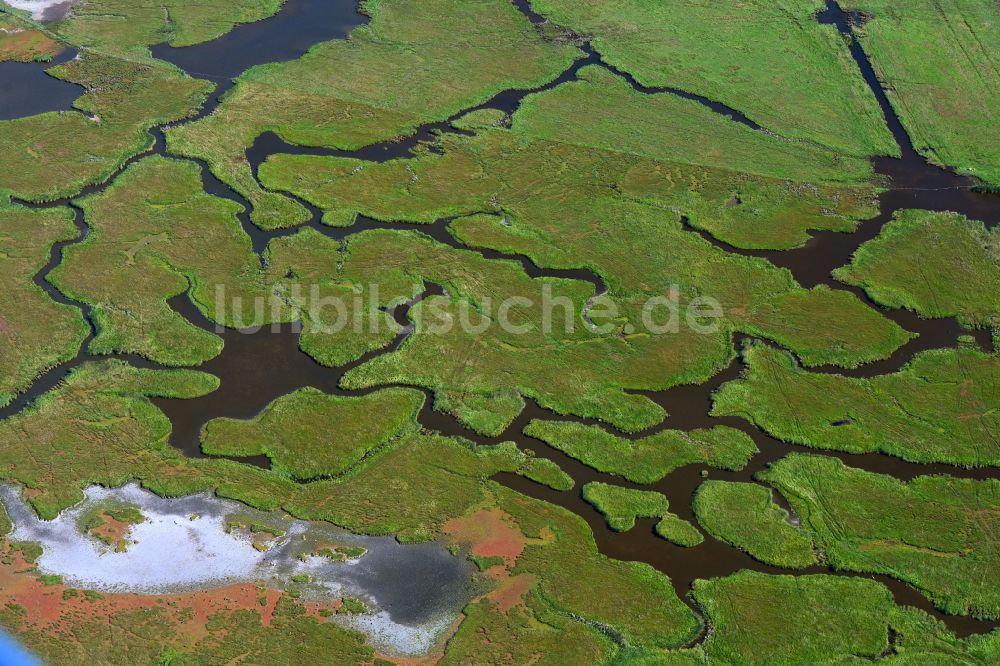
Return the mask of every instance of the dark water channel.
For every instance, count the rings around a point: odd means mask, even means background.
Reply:
[[[10,120],[55,111],[73,111],[73,102],[85,92],[82,86],[59,79],[47,74],[48,69],[73,59],[76,54],[74,50],[65,50],[48,62],[0,62],[0,120]]]
[[[292,323],[251,333],[215,327],[183,294],[171,300],[169,305],[194,324],[222,335],[225,344],[221,354],[199,368],[220,377],[221,388],[205,397],[188,400],[154,399],[174,424],[170,442],[190,456],[200,456],[200,429],[209,420],[216,417],[251,418],[274,399],[307,385],[338,395],[362,395],[378,389],[345,392],[339,385],[343,373],[387,350],[373,352],[342,368],[321,367],[298,348],[299,326]],[[556,462],[577,481],[574,491],[558,492],[515,475],[499,474],[495,480],[525,494],[557,504],[581,516],[592,528],[601,552],[619,559],[644,561],[669,575],[683,599],[694,579],[727,575],[744,568],[775,573],[797,573],[764,565],[739,551],[709,537],[697,548],[679,548],[654,535],[652,521],[641,521],[630,533],[614,533],[578,491],[587,481],[600,480],[638,487],[598,472],[521,432],[525,424],[534,418],[572,420],[607,428],[596,421],[555,415],[529,400],[526,409],[499,438],[484,438],[463,428],[452,417],[432,410],[430,393],[421,388],[427,398],[418,419],[425,428],[487,445],[509,440]],[[916,151],[892,109],[864,53],[852,38],[852,54],[883,110],[901,151],[901,158],[876,158],[873,164],[888,186],[879,199],[880,214],[851,234],[819,232],[801,249],[779,252],[738,250],[702,234],[711,242],[733,252],[763,257],[790,270],[805,287],[822,284],[855,292],[875,308],[863,292],[832,281],[829,271],[848,262],[856,247],[875,236],[897,209],[918,207],[933,210],[952,210],[994,225],[1000,215],[1000,197],[973,192],[974,181],[928,164]],[[290,0],[276,16],[259,23],[240,26],[224,37],[196,47],[154,46],[154,55],[179,65],[194,76],[213,79],[226,91],[233,77],[252,65],[295,58],[320,41],[340,37],[366,20],[349,0]],[[687,430],[724,424],[740,429],[752,437],[760,450],[744,471],[733,473],[690,464],[647,488],[658,490],[669,498],[671,511],[692,522],[691,497],[704,478],[752,482],[754,474],[791,451],[805,449],[776,441],[737,417],[709,417],[710,394],[723,383],[738,377],[743,368],[739,360],[704,384],[643,393],[666,409],[670,417],[653,429],[627,437],[645,436],[669,428]],[[344,156],[374,161],[409,157],[414,146],[450,130],[450,119],[422,126],[414,135],[352,151],[292,146],[273,133],[260,136],[246,154],[254,170],[270,155],[280,152]],[[845,374],[872,376],[899,369],[919,350],[952,345],[963,331],[954,320],[924,320],[904,311],[878,310],[921,336],[883,362],[868,364],[856,370],[824,369]],[[996,470],[913,464],[887,456],[823,452],[856,467],[905,479],[932,472],[979,479],[997,478]],[[336,239],[370,228],[413,229],[453,247],[470,250],[450,236],[447,219],[431,225],[384,223],[362,217],[350,228],[331,228],[320,224],[321,211],[300,200],[313,214],[308,226]],[[934,614],[960,635],[988,631],[997,623],[941,614],[916,590],[885,576],[872,576],[889,586],[899,603],[914,605]],[[239,219],[260,253],[273,238],[298,232],[298,228],[266,233],[249,222],[250,203],[213,176],[200,161],[206,192],[236,201],[245,208]],[[16,414],[64,379],[69,371],[92,358],[84,346],[77,358],[43,374],[24,394],[0,412],[0,419]],[[79,237],[54,247],[48,264],[34,279],[56,301],[78,307],[90,323],[90,306],[62,296],[45,279],[61,259],[64,246],[82,241],[89,231],[80,209],[75,209]],[[477,249],[485,258],[517,260],[530,275],[583,279],[604,291],[603,281],[588,270],[547,270],[534,265],[528,258]],[[640,92],[679,94],[758,131],[761,127],[738,111],[688,92],[642,86],[626,73],[618,71]],[[498,108],[511,114],[530,91],[511,89],[474,108]],[[586,56],[542,89],[573,79],[583,65],[604,63],[586,41],[578,37]],[[819,17],[850,35],[850,18],[832,3]],[[393,313],[399,323],[406,326],[409,306],[430,294],[443,293],[439,286],[427,283],[425,292]],[[161,129],[156,128],[152,148],[129,162],[149,154],[167,154]],[[531,11],[526,0],[514,2],[536,24],[545,20]],[[980,331],[973,334],[984,349],[993,349],[988,332]],[[144,368],[158,366],[136,356],[119,357]],[[112,180],[86,189],[81,195],[104,190]],[[267,458],[259,457],[241,461],[267,467]],[[218,103],[218,93],[198,117],[211,112]],[[836,573],[824,567],[813,567],[804,573]],[[40,207],[73,205],[63,199]],[[404,342],[405,328],[388,350]]]

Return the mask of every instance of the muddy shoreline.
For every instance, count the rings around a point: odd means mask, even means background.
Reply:
[[[389,536],[360,536],[325,523],[297,520],[282,512],[263,512],[204,492],[175,498],[163,498],[133,483],[114,489],[92,486],[84,490],[84,501],[63,511],[53,520],[40,520],[15,487],[0,483],[0,503],[6,508],[14,526],[11,539],[42,544],[43,550],[36,563],[41,571],[59,576],[71,587],[108,593],[154,595],[183,593],[260,581],[275,590],[296,589],[305,601],[332,603],[346,596],[363,599],[375,612],[366,616],[338,615],[333,621],[363,630],[377,648],[399,654],[421,654],[431,649],[474,594],[473,563],[453,555],[440,543],[401,544]],[[108,506],[130,506],[142,517],[128,526],[121,541],[111,545],[92,537],[86,518]],[[329,544],[360,549],[358,554],[340,559],[316,554]],[[249,523],[261,526],[256,532],[240,525]],[[171,557],[164,562],[163,549],[169,549]]]
[[[557,504],[583,517],[590,525],[602,553],[620,559],[645,561],[670,576],[683,599],[693,579],[727,575],[745,567],[773,573],[836,573],[823,566],[797,571],[765,566],[736,549],[708,537],[701,546],[686,549],[675,546],[654,535],[651,521],[642,521],[630,533],[612,533],[598,513],[580,497],[578,488],[590,480],[610,480],[626,487],[635,485],[601,474],[537,440],[524,436],[520,430],[532,418],[571,420],[608,427],[593,420],[555,415],[528,399],[526,408],[501,437],[484,438],[463,428],[450,416],[433,410],[430,391],[420,388],[427,398],[418,420],[424,428],[487,445],[510,439],[557,463],[577,481],[576,491],[557,492],[515,475],[501,474],[495,480],[522,493]],[[779,252],[743,250],[727,246],[699,231],[708,240],[732,252],[763,257],[790,270],[804,287],[822,284],[856,293],[876,308],[862,291],[832,281],[830,270],[847,262],[857,246],[876,236],[897,209],[916,207],[959,212],[992,225],[1000,219],[1000,197],[973,192],[974,181],[928,164],[914,149],[860,47],[852,37],[852,54],[882,107],[887,122],[900,147],[902,158],[875,158],[875,169],[888,183],[879,200],[880,214],[853,233],[817,232],[803,248]],[[406,330],[389,346],[338,369],[322,367],[298,349],[298,332],[294,324],[250,335],[230,330],[221,332],[226,344],[221,355],[198,368],[220,376],[221,389],[202,398],[187,400],[153,400],[169,417],[174,427],[170,442],[188,455],[201,456],[199,430],[209,419],[221,416],[251,418],[273,399],[305,385],[338,395],[361,395],[384,387],[345,392],[338,384],[346,371],[404,342]],[[705,384],[644,393],[670,413],[665,422],[632,438],[669,428],[686,430],[727,424],[751,435],[760,450],[744,471],[732,473],[709,468],[708,478],[752,482],[754,474],[791,451],[810,451],[839,458],[848,465],[905,479],[936,473],[979,479],[999,479],[997,469],[915,464],[879,454],[855,455],[795,446],[771,438],[740,418],[708,416],[711,393],[723,382],[735,379],[743,369],[739,359]],[[152,148],[127,160],[116,174],[102,184],[87,187],[75,197],[43,204],[21,203],[35,207],[74,206],[79,237],[54,245],[48,264],[34,279],[55,301],[79,308],[92,330],[76,358],[45,373],[0,414],[3,419],[21,411],[36,398],[57,385],[74,366],[108,356],[91,356],[85,351],[94,333],[89,305],[63,297],[45,278],[61,260],[64,247],[83,241],[90,229],[72,200],[105,189],[127,165],[153,153],[185,160],[167,152],[161,128],[152,130]],[[318,208],[307,205],[313,216],[307,225],[335,239],[370,228],[412,229],[456,248],[476,251],[488,258],[517,260],[532,276],[572,277],[590,282],[601,292],[604,281],[589,271],[555,271],[537,267],[526,257],[470,248],[457,242],[448,231],[448,219],[427,225],[393,223],[361,218],[349,228],[323,226]],[[266,157],[277,152],[343,156],[378,161],[409,156],[413,146],[451,128],[451,119],[422,126],[412,137],[349,151],[291,146],[272,133],[260,136],[246,153],[254,171]],[[954,320],[923,320],[906,311],[878,310],[921,336],[886,360],[851,370],[824,368],[820,370],[867,377],[900,369],[918,350],[953,345],[963,331]],[[689,465],[648,487],[668,496],[672,511],[691,521],[691,497],[703,478],[704,465]],[[918,591],[898,581],[879,576],[900,603],[915,605],[936,615],[960,636],[988,631],[999,623],[941,614]],[[265,233],[250,222],[251,204],[212,175],[204,162],[194,160],[200,167],[206,192],[239,202],[245,210],[238,216],[259,254],[273,238],[295,233],[303,227]],[[734,109],[670,88],[645,89],[626,75],[637,91],[682,94],[756,130],[764,130]],[[185,294],[172,298],[169,305],[197,326],[216,331]],[[476,108],[497,108],[512,113],[530,91],[504,91]],[[605,65],[587,43],[583,57],[543,89],[574,78],[582,65]],[[220,87],[194,119],[210,114],[232,81],[219,66]],[[850,19],[832,3],[821,18],[850,33]],[[988,331],[972,332],[983,349],[993,350]],[[160,367],[132,354],[117,357],[142,367]],[[535,23],[545,20],[531,11],[525,0],[514,2]],[[267,458],[241,459],[245,463],[268,466]],[[406,323],[407,307],[396,311],[397,322]],[[436,292],[431,284],[420,297]]]

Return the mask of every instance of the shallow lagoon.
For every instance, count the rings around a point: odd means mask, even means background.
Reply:
[[[82,86],[56,78],[47,74],[49,68],[72,59],[75,55],[75,51],[67,50],[60,54],[52,62],[0,62],[0,121],[25,117],[53,111],[73,111],[73,102],[85,92]]]
[[[233,29],[218,38],[192,46],[174,47],[164,43],[153,46],[151,52],[154,57],[171,62],[195,78],[207,78],[224,85],[216,94],[229,87],[230,80],[253,66],[292,60],[302,56],[318,43],[335,39],[344,39],[354,28],[367,22],[368,17],[357,12],[357,0],[288,0],[275,15],[257,22],[236,25]]]
[[[218,498],[208,493],[167,500],[131,484],[115,489],[92,486],[85,491],[86,499],[51,521],[42,521],[24,501],[16,487],[0,485],[0,497],[14,525],[11,540],[38,542],[44,549],[36,564],[42,573],[60,575],[69,586],[106,592],[158,594],[208,588],[242,582],[262,581],[278,589],[298,588],[305,600],[321,600],[348,596],[362,598],[375,612],[365,615],[336,615],[332,620],[365,632],[378,650],[403,655],[422,654],[429,650],[456,618],[471,596],[472,566],[435,543],[403,545],[388,537],[362,537],[327,524],[295,520],[284,514],[258,512],[238,503]],[[140,508],[145,520],[130,529],[124,553],[83,532],[81,524],[85,516],[108,504],[128,504]],[[368,552],[356,559],[337,561],[311,553],[331,544],[362,547]],[[235,515],[285,532],[279,537],[228,528],[227,518]],[[309,583],[292,583],[291,577],[306,575],[311,579]],[[255,549],[254,542],[268,546],[266,550]]]

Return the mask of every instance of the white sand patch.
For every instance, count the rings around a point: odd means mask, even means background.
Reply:
[[[43,553],[37,563],[41,570],[61,575],[68,584],[78,587],[113,592],[161,593],[252,579],[262,567],[265,554],[257,551],[248,540],[226,533],[223,514],[203,515],[198,520],[191,520],[192,511],[186,511],[133,485],[114,490],[95,487],[87,489],[85,502],[61,513],[54,521],[41,521],[24,507],[13,507],[10,500],[15,491],[5,487],[3,497],[16,526],[12,536],[13,540],[39,542],[43,547]],[[125,552],[114,552],[99,541],[84,534],[79,524],[81,515],[90,506],[103,500],[124,501],[138,506],[147,520],[132,527],[128,539],[133,541]]]
[[[454,621],[468,599],[469,565],[450,556],[439,544],[401,545],[390,538],[361,537],[326,524],[294,520],[284,514],[269,514],[205,493],[167,500],[131,484],[114,490],[94,486],[85,490],[86,500],[49,521],[41,520],[23,500],[18,488],[0,484],[0,497],[14,525],[10,540],[38,542],[44,550],[36,563],[41,573],[59,575],[71,587],[109,592],[157,594],[208,588],[239,582],[265,581],[277,589],[298,588],[304,599],[323,600],[352,596],[362,598],[376,611],[369,615],[337,615],[332,620],[364,632],[376,648],[385,653],[412,656],[426,653]],[[82,522],[90,510],[110,503],[135,505],[146,520],[130,527],[127,549],[120,552],[83,531]],[[332,543],[363,547],[368,551],[358,559],[341,562],[324,557],[309,557],[319,545]],[[264,524],[284,533],[278,537],[230,528],[227,518],[239,514],[246,522]],[[415,576],[427,576],[431,586],[414,590],[409,587]],[[291,577],[308,573],[309,583],[294,583]],[[269,546],[263,553],[253,546],[255,542]]]
[[[413,657],[428,653],[447,629],[451,626],[455,618],[442,618],[438,621],[415,627],[394,622],[389,614],[384,611],[362,615],[337,615],[334,619],[337,623],[364,633],[374,645],[378,646],[383,652],[400,656]]]
[[[77,0],[2,0],[1,4],[5,4],[13,8],[28,11],[35,20],[51,20],[55,18],[61,18]],[[52,16],[49,10],[57,11],[60,16]]]

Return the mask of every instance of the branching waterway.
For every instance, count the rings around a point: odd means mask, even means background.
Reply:
[[[923,349],[954,346],[959,335],[972,334],[983,349],[993,350],[989,331],[964,331],[954,319],[924,320],[906,311],[881,309],[860,290],[832,280],[830,271],[847,263],[858,246],[874,237],[899,209],[951,210],[994,226],[1000,218],[1000,197],[974,192],[975,181],[930,164],[916,152],[852,30],[851,19],[832,1],[818,19],[843,31],[862,75],[881,106],[887,125],[898,142],[901,158],[876,157],[872,164],[887,184],[879,199],[879,215],[852,233],[818,232],[800,249],[785,251],[750,251],[728,246],[702,231],[690,229],[726,251],[762,257],[791,271],[802,286],[826,285],[851,292],[919,337],[885,360],[850,370],[823,367],[822,371],[869,377],[898,370]],[[609,429],[605,423],[553,414],[529,399],[526,409],[499,438],[485,438],[467,430],[451,417],[433,410],[429,391],[417,387],[427,396],[418,420],[424,428],[486,445],[511,440],[557,463],[576,480],[576,490],[562,493],[512,474],[498,474],[496,480],[522,493],[567,508],[589,522],[601,552],[620,559],[645,561],[670,576],[680,596],[686,599],[693,579],[727,575],[744,568],[783,573],[841,573],[822,566],[794,572],[761,564],[740,551],[709,537],[694,549],[674,546],[655,535],[651,520],[622,535],[611,531],[597,512],[582,499],[578,489],[589,480],[609,480],[622,486],[638,486],[601,474],[540,441],[525,436],[521,430],[532,419],[572,420]],[[348,392],[339,386],[344,372],[404,343],[410,329],[406,326],[390,345],[339,368],[322,367],[298,348],[299,326],[289,324],[251,334],[225,329],[223,353],[200,368],[221,378],[221,388],[205,397],[188,400],[154,399],[174,424],[170,442],[190,456],[200,456],[200,430],[208,420],[222,416],[250,419],[273,399],[307,385],[338,395],[361,395],[375,389]],[[198,47],[154,47],[153,54],[176,64],[195,76],[211,78],[221,86],[195,119],[213,112],[234,76],[251,65],[295,58],[319,41],[343,37],[364,19],[347,0],[329,4],[320,0],[289,0],[279,14],[260,23],[238,26],[231,34]],[[740,429],[753,439],[760,451],[741,472],[726,472],[695,465],[683,467],[651,487],[669,497],[671,511],[692,522],[691,497],[705,477],[753,483],[755,474],[797,447],[771,438],[739,417],[709,417],[712,391],[740,375],[743,367],[738,359],[706,384],[642,393],[669,412],[664,422],[645,432],[617,435],[634,439],[670,428],[685,430],[725,425]],[[412,157],[411,149],[443,132],[452,132],[451,121],[473,109],[490,108],[513,113],[526,95],[575,79],[583,65],[608,66],[586,38],[566,33],[586,55],[541,89],[504,91],[445,120],[424,125],[403,140],[378,143],[353,151],[290,145],[273,132],[260,135],[246,153],[253,172],[270,155],[282,152],[338,156],[378,162]],[[90,305],[68,299],[47,282],[48,273],[61,261],[64,247],[82,241],[89,232],[81,210],[75,207],[78,238],[54,245],[49,262],[34,279],[55,301],[78,307],[93,329],[76,358],[47,372],[0,413],[0,419],[18,413],[65,378],[70,369],[95,358],[85,351],[94,334]],[[904,479],[935,473],[978,479],[998,478],[997,470],[915,464],[885,455],[826,452],[851,466]],[[323,226],[319,209],[297,198],[313,215],[307,226],[338,240],[368,228],[411,229],[457,249],[470,250],[448,231],[448,218],[429,225],[382,222],[362,217],[350,228]],[[261,257],[270,239],[298,232],[301,228],[264,232],[250,221],[251,203],[216,178],[205,163],[193,159],[201,168],[205,191],[241,204],[240,221]],[[960,635],[986,631],[997,623],[940,614],[918,591],[892,578],[875,576],[892,590],[898,602],[932,611]],[[627,72],[608,67],[641,93],[681,95],[756,131],[769,131],[737,110],[688,91],[642,86]],[[477,249],[485,258],[517,260],[529,275],[586,280],[602,293],[604,281],[589,270],[552,270],[537,266],[527,257]],[[216,332],[216,326],[201,314],[185,294],[170,300],[171,307],[197,326]],[[149,154],[168,154],[160,127],[153,130],[153,148],[128,160],[121,168]],[[424,292],[394,313],[401,326],[408,324],[408,307],[442,288],[428,283]],[[546,21],[523,0],[513,2],[536,26]],[[85,188],[77,197],[105,190],[118,174],[104,183]],[[17,514],[14,522],[43,529],[31,516]],[[159,367],[140,357],[122,356],[127,362],[146,367]],[[20,202],[35,207],[74,206],[70,199],[39,205]],[[268,466],[267,458],[243,459],[246,463]]]

